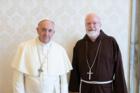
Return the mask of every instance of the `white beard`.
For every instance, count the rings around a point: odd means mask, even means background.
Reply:
[[[100,31],[88,31],[86,32],[89,37],[92,41],[95,41],[99,35],[100,33]]]

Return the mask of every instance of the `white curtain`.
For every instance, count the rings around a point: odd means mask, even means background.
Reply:
[[[139,84],[140,78],[140,0],[132,0],[132,13],[131,28],[131,35],[130,50],[130,82],[129,87],[130,93],[140,93],[140,82]]]

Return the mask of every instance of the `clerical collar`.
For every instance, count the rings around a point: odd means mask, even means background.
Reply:
[[[45,47],[50,46],[50,45],[52,41],[50,41],[47,43],[46,44],[40,41],[39,38],[40,37],[35,38],[37,39],[37,43],[42,46]]]

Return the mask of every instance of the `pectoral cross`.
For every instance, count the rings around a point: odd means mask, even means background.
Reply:
[[[89,81],[91,78],[92,73],[93,74],[91,71],[90,69],[89,72],[86,73],[89,75]]]
[[[40,76],[43,71],[43,69],[41,68],[38,69],[39,74],[39,78]]]

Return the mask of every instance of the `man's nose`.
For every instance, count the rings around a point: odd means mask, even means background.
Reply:
[[[45,35],[49,35],[49,31],[47,29],[45,32]]]
[[[94,24],[90,24],[89,26],[90,28],[94,28]]]

